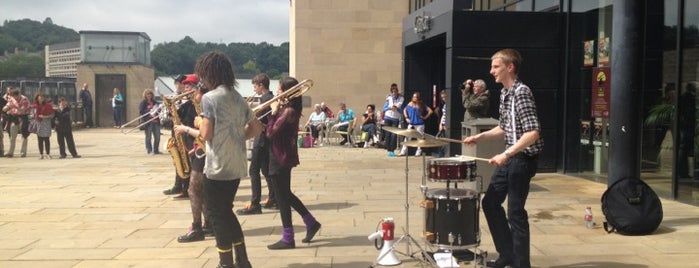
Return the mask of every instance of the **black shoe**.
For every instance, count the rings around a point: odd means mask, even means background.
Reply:
[[[178,237],[177,240],[180,243],[185,243],[190,242],[201,241],[205,239],[205,235],[203,231],[201,230],[192,230],[190,231],[184,235]]]
[[[277,204],[276,201],[268,200],[267,201],[263,206],[263,208],[268,209],[279,209]]]
[[[271,250],[276,250],[291,249],[295,248],[295,242],[293,241],[290,243],[286,243],[280,240],[280,241],[277,242],[273,244],[266,246]]]
[[[173,199],[180,200],[190,199],[189,198],[189,196],[187,192],[183,192],[178,195],[173,197]]]
[[[345,145],[347,142],[347,140],[344,140],[339,143],[341,145]]]
[[[262,212],[261,207],[258,205],[249,205],[245,207],[245,208],[237,210],[237,214],[242,215],[248,215],[261,214]]]
[[[71,157],[76,158],[81,158],[81,156],[79,155],[74,155]]]
[[[180,194],[182,191],[181,187],[175,186],[172,187],[172,188],[164,190],[163,193],[163,194],[168,195]]]
[[[512,260],[508,258],[499,258],[496,260],[489,260],[486,262],[486,266],[489,267],[500,268],[504,268],[512,264]]]
[[[208,237],[214,236],[214,232],[210,225],[206,224],[205,223],[202,229],[205,235],[206,236],[210,236]]]
[[[232,264],[233,265],[222,264],[218,263],[220,264],[216,267],[219,268],[237,268],[237,266]]]
[[[307,243],[309,243],[313,238],[319,230],[321,228],[321,224],[320,223],[316,221],[316,223],[307,231],[306,236],[302,241],[302,242]]]
[[[65,155],[61,155],[60,157],[59,155],[59,159],[64,159],[68,156]]]

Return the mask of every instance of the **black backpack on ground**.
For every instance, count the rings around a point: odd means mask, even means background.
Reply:
[[[604,228],[609,233],[616,231],[617,232],[624,235],[642,235],[649,234],[655,231],[662,221],[663,215],[662,206],[660,200],[656,194],[646,183],[639,179],[623,178],[610,186],[603,194],[601,200],[602,211],[605,216]]]

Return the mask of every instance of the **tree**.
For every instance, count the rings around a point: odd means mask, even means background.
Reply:
[[[20,54],[12,57],[6,61],[0,63],[0,77],[45,77],[44,60],[41,56],[35,55],[30,55]]]

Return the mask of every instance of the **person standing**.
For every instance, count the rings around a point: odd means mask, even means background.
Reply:
[[[384,126],[391,127],[398,127],[402,113],[402,108],[404,100],[404,96],[399,93],[398,89],[397,84],[393,83],[390,87],[390,93],[387,97],[384,104],[383,109],[383,116]],[[386,148],[388,152],[388,156],[390,157],[397,156],[394,152],[397,147],[397,135],[388,131],[383,130],[385,139]]]
[[[79,96],[82,103],[84,119],[84,124],[85,128],[89,128],[93,127],[92,111],[93,105],[92,97],[90,91],[89,91],[87,83],[83,83]]]
[[[168,195],[177,195],[175,199],[184,199],[188,198],[188,189],[189,180],[186,178],[181,178],[175,172],[175,180],[173,185],[170,189],[163,190],[163,194]],[[184,84],[182,83],[187,77],[186,75],[180,74],[174,78],[174,83],[177,95],[183,93],[185,88]],[[174,136],[174,131],[171,135]],[[198,84],[198,77],[197,82]]]
[[[487,267],[504,267],[508,266],[530,268],[530,234],[527,211],[525,209],[526,200],[529,193],[531,179],[536,173],[538,162],[538,156],[543,148],[543,140],[540,134],[541,129],[532,92],[530,88],[519,80],[518,75],[521,68],[522,58],[519,52],[513,49],[504,49],[495,53],[492,57],[490,73],[494,77],[496,82],[503,85],[500,98],[500,118],[499,125],[488,131],[464,138],[463,143],[469,145],[484,139],[504,138],[507,150],[492,157],[488,162],[497,166],[483,199],[482,206],[496,249],[499,254],[498,260],[487,261]],[[506,197],[508,201],[507,215],[502,205]]]
[[[58,110],[55,111],[55,129],[57,136],[57,140],[59,145],[59,149],[60,157],[58,157],[62,159],[66,158],[66,142],[68,147],[68,150],[71,154],[73,158],[80,158],[76,150],[72,130],[72,123],[70,115],[70,107],[67,101],[64,97],[60,97],[58,101]]]
[[[6,131],[7,127],[7,121],[9,117],[5,111],[1,110],[3,108],[0,108],[0,157],[4,156],[4,132]],[[0,99],[0,107],[4,108],[7,103],[10,96],[5,93],[6,94],[2,94],[2,96]]]
[[[253,142],[249,169],[249,173],[252,193],[250,203],[244,208],[237,210],[238,215],[262,214],[261,207],[270,209],[277,208],[277,203],[274,191],[273,183],[269,176],[269,140],[264,132],[255,137]],[[267,102],[273,98],[273,95],[269,89],[270,79],[265,73],[254,75],[252,82],[255,95],[252,100],[254,106]],[[261,179],[260,172],[265,178],[268,189],[268,197],[264,205],[260,206],[261,198]],[[270,107],[259,111],[259,114],[266,114],[270,111]],[[266,115],[259,120],[265,125],[268,123]]]
[[[489,117],[489,92],[487,89],[486,83],[481,78],[474,81],[470,79],[467,79],[462,86],[462,104],[465,109],[463,121],[466,121],[478,118],[485,118]]]
[[[52,130],[52,122],[54,115],[54,110],[50,101],[47,101],[43,93],[37,93],[34,98],[33,108],[35,111],[34,115],[34,119],[38,122],[36,133],[38,137],[38,144],[40,155],[40,159],[51,159],[50,152],[50,138]],[[44,156],[44,150],[45,149],[46,153]]]
[[[173,128],[175,135],[180,135],[185,134],[184,138],[188,148],[190,165],[191,167],[188,182],[186,189],[189,197],[193,221],[189,230],[187,233],[177,238],[178,242],[183,243],[204,240],[206,235],[211,233],[210,223],[207,218],[206,205],[203,188],[205,155],[201,155],[201,150],[205,150],[205,148],[195,148],[195,140],[200,135],[200,131],[194,126],[194,120],[198,116],[197,109],[200,109],[201,98],[208,90],[204,88],[197,88],[193,83],[189,83],[185,86],[187,91],[196,90],[192,95],[191,100],[181,105],[183,112],[180,116],[182,124],[174,125]]]
[[[440,119],[439,122],[439,127],[438,132],[436,136],[439,137],[448,138],[447,123],[447,92],[445,89],[440,91],[440,98],[442,103],[442,107],[440,108],[435,107],[434,110]],[[437,151],[438,157],[444,157],[445,155],[446,149],[449,145],[444,145],[446,146],[439,147]]]
[[[141,116],[146,115],[144,119],[145,121],[149,121],[145,126],[145,147],[148,155],[160,154],[159,150],[160,136],[161,136],[160,129],[161,129],[158,111],[158,107],[159,105],[154,98],[154,93],[152,89],[145,89],[143,93],[143,99],[139,105],[139,113]]]
[[[195,72],[203,83],[204,87],[212,90],[202,97],[201,106],[201,119],[194,124],[199,126],[200,136],[206,143],[206,159],[204,169],[205,178],[204,185],[208,215],[213,224],[217,250],[219,254],[219,268],[237,267],[242,268],[251,267],[247,254],[244,236],[240,223],[232,210],[232,205],[239,186],[241,178],[247,176],[246,161],[246,148],[245,141],[260,134],[263,128],[262,123],[258,120],[241,95],[235,89],[237,84],[230,59],[222,52],[215,51],[206,53],[199,58],[195,66]],[[235,251],[236,264],[233,263],[233,251]]]
[[[418,92],[413,93],[411,101],[408,104],[403,111],[404,116],[409,129],[413,128],[420,133],[424,134],[425,128],[425,120],[433,114],[433,110],[424,103],[420,93]],[[399,155],[400,156],[405,156],[408,152],[408,147],[404,144]],[[415,156],[418,156],[422,154],[422,150],[419,146],[416,151]],[[409,137],[405,137],[405,141],[408,141]]]
[[[122,118],[124,102],[123,96],[118,88],[114,88],[113,91],[113,96],[111,99],[113,111],[114,127],[117,128],[121,128],[119,127],[123,124],[123,120]]]
[[[7,123],[9,127],[10,142],[9,149],[5,155],[7,157],[13,157],[17,136],[20,132],[22,136],[22,142],[20,152],[22,157],[26,157],[27,147],[27,139],[29,135],[28,127],[29,121],[30,106],[28,98],[12,87],[7,87],[7,95],[9,96],[7,104],[3,107],[3,111],[7,113]]]
[[[282,238],[277,242],[267,246],[269,250],[291,249],[295,248],[294,232],[292,222],[291,208],[301,215],[306,228],[306,237],[301,241],[308,244],[319,230],[321,225],[308,210],[302,202],[291,190],[291,169],[300,164],[297,143],[296,145],[299,121],[302,114],[302,98],[294,98],[281,108],[278,101],[271,104],[271,112],[266,129],[266,135],[271,141],[269,168],[269,174],[274,185],[282,222]],[[283,77],[280,82],[276,93],[281,94],[300,83],[294,78],[290,77]],[[346,110],[341,104],[341,113]]]

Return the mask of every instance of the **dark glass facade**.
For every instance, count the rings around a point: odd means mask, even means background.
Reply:
[[[410,15],[404,21],[404,55],[405,61],[404,80],[407,94],[410,86],[431,88],[432,83],[450,91],[451,116],[460,117],[464,111],[459,106],[460,93],[456,88],[466,78],[484,78],[497,98],[500,85],[495,85],[488,73],[489,56],[500,48],[509,47],[518,48],[525,58],[525,69],[521,76],[535,92],[546,144],[540,172],[559,172],[602,182],[607,182],[609,164],[609,111],[609,92],[614,90],[609,83],[614,75],[611,69],[613,51],[611,45],[615,37],[612,33],[614,22],[614,0],[476,0],[470,1],[438,0],[434,1],[411,1]],[[699,134],[697,87],[699,83],[699,0],[642,0],[643,14],[641,22],[642,38],[638,45],[643,54],[640,68],[639,89],[629,96],[638,102],[638,120],[641,127],[639,140],[640,154],[627,156],[639,160],[640,175],[660,196],[699,205]],[[431,17],[430,29],[417,35],[410,22],[417,15]],[[463,36],[478,36],[475,41]],[[506,29],[501,26],[504,22],[510,23]],[[430,75],[419,75],[427,69]],[[456,125],[459,120],[453,119],[450,124]],[[445,6],[452,6],[451,10],[445,11]],[[445,68],[434,68],[443,63]],[[458,137],[455,130],[451,136]]]

